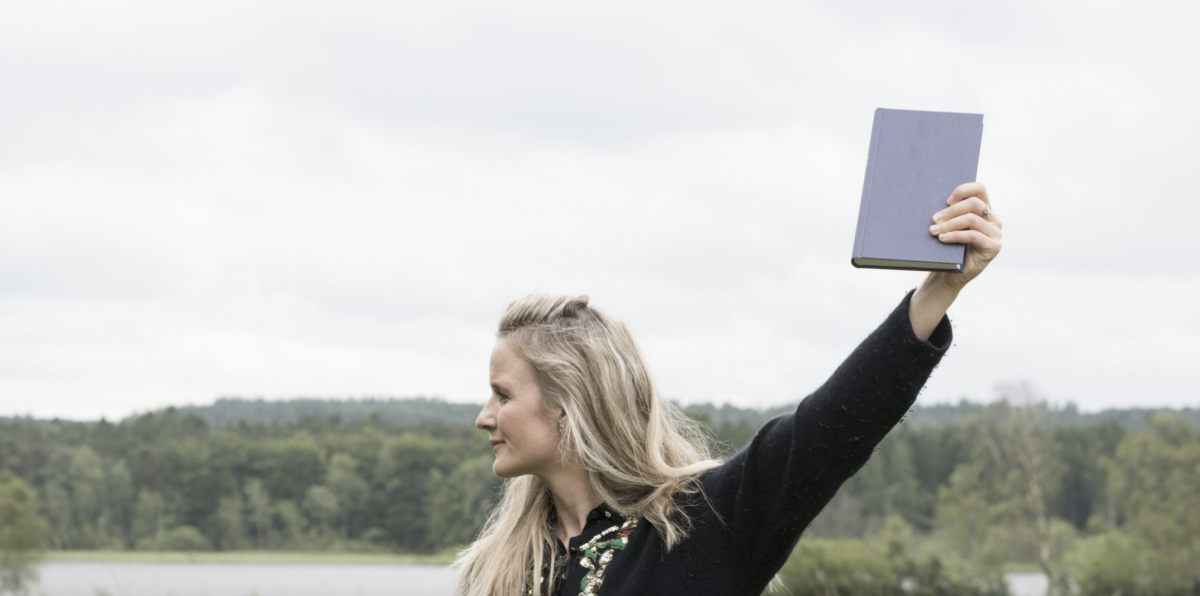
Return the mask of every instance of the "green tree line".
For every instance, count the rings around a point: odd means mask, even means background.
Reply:
[[[246,549],[441,552],[471,541],[501,485],[490,470],[493,456],[481,432],[455,417],[461,407],[426,399],[413,402],[419,412],[442,411],[436,416],[398,415],[402,402],[382,402],[389,414],[358,409],[346,416],[324,402],[243,403],[227,400],[223,407],[258,412],[259,418],[234,420],[217,405],[206,411],[167,409],[112,423],[0,419],[0,480],[35,505],[24,507],[44,522],[43,545],[49,549],[242,550]],[[1191,412],[1125,410],[1123,415],[1086,416],[1070,408],[1056,410],[1030,398],[1027,387],[1009,387],[1006,399],[986,407],[974,404],[917,409],[888,435],[873,458],[847,483],[809,529],[786,571],[799,587],[825,593],[863,593],[855,561],[874,560],[872,577],[924,586],[942,582],[954,593],[1001,593],[1003,565],[1021,562],[1045,573],[1057,593],[1200,594],[1200,429]],[[686,412],[709,425],[713,442],[725,455],[743,446],[771,412],[693,405]],[[273,422],[261,418],[272,407],[293,410]],[[323,416],[310,415],[315,403]]]
[[[474,427],[436,422],[402,427],[373,418],[355,422],[309,418],[286,424],[243,424],[217,429],[195,414],[167,409],[114,424],[12,419],[0,421],[0,467],[34,487],[47,528],[46,543],[50,549],[144,549],[151,550],[330,549],[429,552],[470,541],[500,484],[491,471],[492,452]]]

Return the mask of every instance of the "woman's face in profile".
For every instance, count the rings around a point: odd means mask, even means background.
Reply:
[[[517,354],[507,341],[501,337],[496,344],[491,357],[490,368],[491,395],[476,421],[476,427],[489,433],[496,459],[493,468],[495,474],[502,478],[511,478],[527,474],[538,474],[550,470],[557,457],[559,436],[557,429],[559,408],[545,408],[542,402],[542,395],[532,366]]]

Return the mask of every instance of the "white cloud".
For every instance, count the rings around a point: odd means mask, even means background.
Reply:
[[[1185,185],[1196,151],[1195,81],[1197,8],[1190,6],[879,4],[867,11],[757,3],[723,6],[671,3],[576,6],[541,3],[343,4],[304,8],[282,3],[88,4],[61,2],[0,7],[0,198],[0,412],[89,417],[229,395],[438,395],[478,401],[495,320],[509,299],[533,291],[584,293],[629,321],[642,340],[665,395],[761,406],[796,398],[816,387],[921,276],[853,270],[847,265],[872,111],[877,106],[983,112],[986,116],[981,172],[1006,223],[1004,254],[952,309],[959,340],[921,399],[985,398],[997,382],[1029,378],[1055,399],[1073,399],[1084,407],[1198,404],[1200,387],[1185,371],[1198,354],[1200,269],[1190,257],[1200,246],[1186,226],[1200,214]]]

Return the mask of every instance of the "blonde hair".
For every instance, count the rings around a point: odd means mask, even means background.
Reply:
[[[586,469],[593,493],[622,516],[637,515],[659,532],[668,552],[688,535],[691,525],[674,497],[700,492],[699,474],[720,464],[710,456],[708,443],[697,425],[656,394],[645,364],[627,327],[588,307],[588,297],[531,295],[509,304],[499,326],[498,337],[506,340],[533,368],[545,402],[561,406],[567,415],[559,456],[577,461]],[[500,498],[474,543],[460,552],[454,565],[459,568],[456,593],[465,596],[515,595],[532,586],[538,594],[544,568],[554,569],[557,549],[545,547],[557,539],[547,520],[555,505],[546,485],[536,476],[527,475],[505,481]]]

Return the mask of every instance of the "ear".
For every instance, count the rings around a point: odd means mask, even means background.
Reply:
[[[561,405],[555,404],[550,406],[546,411],[547,416],[556,423],[565,423],[567,418],[565,410]]]

